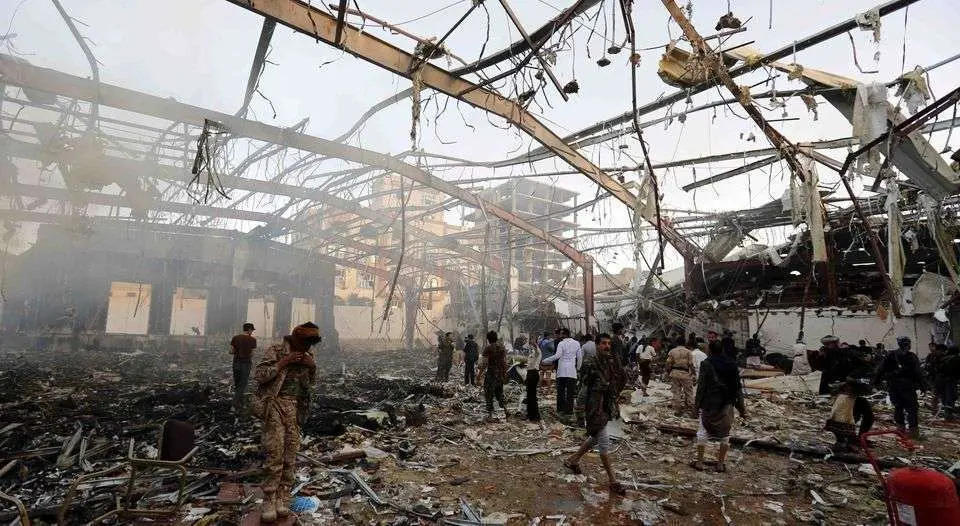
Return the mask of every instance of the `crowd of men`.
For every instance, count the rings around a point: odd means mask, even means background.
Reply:
[[[612,468],[607,424],[620,416],[619,406],[624,389],[636,389],[646,397],[651,377],[657,372],[670,386],[674,416],[698,420],[696,458],[689,463],[692,468],[704,471],[706,445],[719,443],[714,470],[723,473],[735,411],[744,419],[748,418],[740,373],[741,367],[770,367],[761,362],[766,353],[756,333],[739,349],[731,333],[708,331],[705,340],[692,333],[650,338],[624,335],[624,325],[614,322],[609,333],[573,335],[567,327],[544,332],[533,342],[521,336],[512,343],[514,365],[498,332],[486,332],[482,350],[473,333],[461,340],[450,332],[438,334],[436,381],[447,382],[454,363],[463,363],[465,385],[482,386],[488,422],[494,420],[495,403],[510,418],[503,386],[512,380],[525,385],[526,418],[537,423],[541,418],[538,398],[555,388],[557,419],[587,431],[578,451],[561,462],[565,468],[579,475],[581,458],[595,447],[609,479],[610,493],[625,494]],[[862,341],[856,347],[843,343],[835,336],[823,336],[819,350],[807,351],[800,335],[794,348],[795,358],[784,368],[793,375],[821,371],[818,395],[835,396],[825,428],[835,434],[838,448],[856,447],[862,434],[870,430],[874,421],[872,406],[866,398],[871,389],[884,387],[894,408],[894,422],[905,433],[919,439],[919,390],[933,389],[933,411],[948,419],[954,418],[960,367],[960,348],[930,343],[930,352],[923,364],[912,350],[911,338],[897,337],[897,348],[890,352]],[[311,349],[322,340],[317,326],[309,322],[296,327],[281,342],[268,348],[254,367],[252,358],[257,346],[254,325],[247,323],[229,345],[233,360],[235,409],[263,420],[262,443],[265,452],[262,521],[269,522],[289,515],[289,502],[300,438],[300,427],[309,413],[310,390],[316,378],[316,363]],[[251,372],[254,378],[254,395],[245,396]]]
[[[513,342],[513,352],[525,362],[525,377],[517,374],[515,380],[526,385],[524,400],[529,420],[540,421],[538,398],[547,392],[555,389],[557,419],[588,429],[588,438],[580,451],[596,446],[606,467],[609,438],[601,427],[620,414],[617,405],[621,389],[629,385],[646,396],[651,377],[657,374],[671,387],[671,407],[676,417],[698,419],[697,456],[690,466],[705,470],[704,456],[707,443],[719,443],[715,470],[726,471],[725,459],[735,413],[747,419],[740,368],[772,369],[771,362],[793,375],[821,371],[818,395],[835,397],[824,428],[834,433],[838,449],[857,448],[860,436],[872,428],[875,416],[867,396],[874,390],[883,389],[889,397],[897,427],[914,438],[920,438],[918,391],[933,387],[933,411],[946,419],[954,418],[960,367],[960,349],[930,343],[930,352],[923,364],[912,350],[912,341],[906,337],[897,338],[897,348],[889,352],[881,345],[869,346],[862,339],[858,345],[849,345],[830,335],[822,337],[820,349],[808,350],[799,337],[793,360],[774,353],[768,355],[756,333],[738,347],[731,332],[708,331],[703,339],[692,333],[649,338],[625,335],[623,324],[613,323],[610,333],[595,335],[572,334],[566,327],[542,332],[532,343],[522,336]],[[481,375],[488,419],[493,421],[495,400],[509,418],[503,398],[503,386],[511,377],[507,350],[495,332],[489,332],[481,360]],[[566,466],[577,473],[582,452],[564,461]],[[444,340],[451,341],[449,333],[441,338],[439,364],[446,368]],[[472,365],[467,366],[464,382],[474,385]],[[475,347],[470,353],[467,364],[477,361]],[[620,490],[611,474],[611,491]],[[438,371],[438,380],[447,377]]]

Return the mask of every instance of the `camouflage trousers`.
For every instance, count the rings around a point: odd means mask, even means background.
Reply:
[[[277,492],[280,487],[291,487],[294,481],[296,458],[300,445],[300,428],[297,418],[297,412],[298,402],[296,398],[288,397],[279,397],[267,410],[262,431],[262,444],[265,456],[264,467],[265,476],[262,487],[265,494],[272,494]]]
[[[673,396],[672,403],[675,413],[684,414],[689,415],[693,409],[695,401],[694,397],[693,378],[689,372],[679,370],[675,370],[670,373],[671,392]]]

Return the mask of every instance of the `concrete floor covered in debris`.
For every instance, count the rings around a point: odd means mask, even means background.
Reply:
[[[481,390],[456,383],[432,384],[430,356],[397,352],[327,357],[321,364],[316,400],[306,426],[299,473],[300,496],[318,496],[320,508],[297,515],[301,524],[430,524],[442,518],[452,524],[467,524],[461,502],[491,524],[803,524],[884,524],[887,516],[874,471],[853,455],[837,461],[828,449],[833,437],[821,429],[830,404],[811,393],[753,393],[746,402],[752,418],[735,426],[734,436],[755,442],[732,449],[728,473],[698,472],[687,466],[695,451],[691,440],[672,432],[677,426],[695,431],[696,421],[674,417],[667,405],[669,389],[655,380],[647,398],[635,393],[615,424],[614,466],[629,490],[625,498],[610,497],[598,458],[592,453],[583,461],[584,475],[574,476],[561,466],[562,457],[575,449],[583,433],[557,421],[552,394],[542,395],[543,421],[539,424],[516,417],[485,424]],[[36,524],[54,521],[70,481],[81,474],[121,463],[131,437],[140,456],[155,454],[157,430],[165,418],[182,417],[195,424],[200,452],[190,466],[184,524],[256,523],[260,422],[233,416],[227,363],[216,354],[176,355],[137,352],[124,355],[86,354],[70,359],[54,353],[3,354],[0,372],[0,489],[23,500]],[[876,450],[888,465],[911,463],[949,470],[960,450],[957,424],[940,423],[924,408],[922,449],[911,453],[886,440],[878,440]],[[111,507],[117,484],[82,489],[68,513],[70,523],[81,523]],[[874,400],[880,428],[893,426],[883,400]],[[521,395],[519,385],[507,388],[510,411],[516,415]],[[353,470],[371,492],[336,470]],[[785,446],[792,454],[754,446],[759,443]],[[4,508],[0,520],[13,521],[17,512]],[[169,479],[155,493],[171,492]]]

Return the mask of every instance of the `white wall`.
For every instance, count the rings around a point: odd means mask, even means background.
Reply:
[[[888,316],[887,320],[881,320],[876,313],[853,312],[842,310],[837,314],[837,309],[823,309],[818,317],[815,309],[806,309],[804,330],[807,348],[819,348],[821,337],[830,334],[839,337],[841,342],[855,344],[861,339],[866,340],[871,346],[882,341],[887,349],[895,348],[897,336],[909,336],[913,341],[913,350],[921,357],[926,355],[931,332],[932,320],[930,316],[918,316],[906,317],[893,321],[893,316]],[[771,311],[761,330],[761,340],[769,351],[786,351],[795,342],[799,328],[799,308],[787,311]],[[755,315],[749,317],[751,334],[757,330],[757,319]],[[763,319],[762,312],[759,319]]]
[[[178,287],[173,297],[170,335],[205,335],[205,327],[207,303],[207,291],[203,289],[190,289]],[[198,329],[199,334],[192,329]]]
[[[382,307],[356,306],[336,305],[334,309],[335,325],[340,339],[390,339],[402,342],[404,327],[403,307],[393,309],[389,320],[383,324],[383,332],[380,332],[381,318],[383,314]],[[371,327],[371,314],[374,319]]]
[[[147,334],[149,325],[149,315],[151,299],[151,285],[123,282],[112,282],[107,312],[106,332],[114,334],[134,334],[143,335]]]

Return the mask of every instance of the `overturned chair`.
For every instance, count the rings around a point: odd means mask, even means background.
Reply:
[[[97,487],[97,482],[107,482],[117,480],[113,475],[127,470],[126,489],[122,497],[116,496],[117,507],[90,522],[94,524],[115,516],[121,522],[136,519],[154,519],[173,518],[179,513],[186,499],[187,473],[187,466],[199,449],[194,445],[195,439],[194,426],[184,421],[171,419],[166,421],[162,427],[158,445],[158,459],[152,459],[135,457],[135,439],[130,440],[127,458],[125,462],[104,470],[83,475],[73,481],[58,513],[58,524],[62,526],[67,524],[68,515],[75,495],[80,487],[85,485],[92,489]],[[178,489],[172,505],[164,508],[139,508],[134,497],[138,491],[137,481],[141,481],[166,479],[176,476],[178,480]]]

